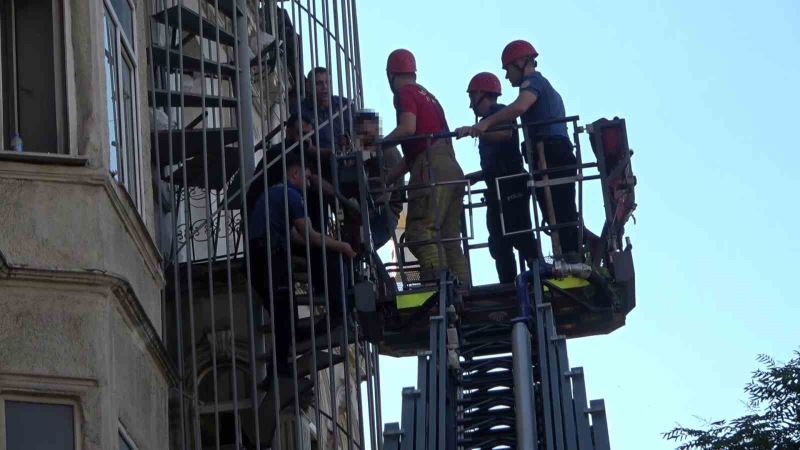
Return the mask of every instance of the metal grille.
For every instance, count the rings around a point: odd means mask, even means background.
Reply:
[[[152,114],[151,153],[156,201],[156,222],[168,285],[164,292],[164,335],[181,381],[170,398],[170,447],[179,449],[364,448],[368,438],[375,449],[382,445],[375,431],[381,422],[377,347],[362,338],[357,320],[347,320],[352,306],[345,301],[356,282],[373,279],[375,262],[370,254],[351,260],[326,249],[326,241],[346,238],[369,250],[368,217],[357,228],[340,219],[345,212],[342,197],[324,198],[322,190],[304,186],[301,190],[306,215],[318,214],[322,248],[316,251],[309,243],[313,233],[306,228],[303,246],[289,245],[285,254],[275,255],[266,232],[267,246],[252,248],[246,192],[259,182],[266,191],[275,172],[287,178],[286,157],[291,151],[305,155],[318,178],[330,177],[336,186],[340,158],[347,153],[347,139],[331,139],[330,175],[323,173],[325,155],[311,150],[307,137],[320,149],[320,129],[341,130],[340,136],[353,136],[353,110],[363,106],[355,0],[258,1],[252,0],[152,0],[149,4],[149,99]],[[253,289],[254,280],[271,275],[257,270],[255,262],[266,258],[268,266],[285,265],[288,279],[270,281],[284,284],[281,294],[262,297]],[[311,106],[312,126],[294,145],[286,145],[289,112],[302,109],[304,99]],[[275,329],[287,320],[291,331],[290,376],[277,373]],[[306,84],[304,73],[319,66],[328,70],[327,102],[318,100],[315,87],[323,73],[312,70]],[[270,314],[278,301],[288,302],[291,314],[284,318]],[[362,411],[361,385],[366,385],[368,411]],[[285,206],[289,193],[284,182],[283,197]],[[328,281],[337,279],[338,294]],[[321,257],[321,272],[312,266]],[[269,202],[264,202],[265,214],[270,217]],[[363,420],[370,433],[365,437]],[[300,116],[295,127],[302,129]]]

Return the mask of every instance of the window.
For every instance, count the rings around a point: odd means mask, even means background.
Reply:
[[[67,153],[67,141],[63,39],[63,23],[62,0],[0,0],[0,104],[0,149],[7,150],[12,148],[22,150],[49,153]]]
[[[62,403],[33,400],[8,398],[0,400],[0,417],[4,416],[3,425],[5,429],[4,441],[0,447],[6,450],[77,450],[75,407],[67,402]]]
[[[136,59],[133,30],[133,5],[127,0],[107,0],[104,17],[104,69],[106,80],[106,92],[107,118],[109,134],[109,169],[113,178],[127,190],[135,204],[139,207],[140,191],[140,167],[138,129]]]

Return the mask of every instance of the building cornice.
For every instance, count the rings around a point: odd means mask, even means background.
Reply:
[[[67,377],[25,373],[0,373],[0,384],[2,391],[19,392],[31,392],[54,391],[66,394],[81,395],[98,386],[97,380],[85,378]]]
[[[0,253],[0,281],[4,280],[21,283],[52,284],[59,285],[58,289],[80,288],[84,293],[87,289],[93,289],[102,294],[112,294],[118,303],[132,327],[144,342],[149,353],[165,378],[172,387],[178,383],[178,377],[161,338],[143,308],[130,283],[119,275],[101,271],[91,270],[68,270],[9,265],[5,263]]]

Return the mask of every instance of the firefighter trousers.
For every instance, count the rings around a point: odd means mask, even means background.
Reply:
[[[519,232],[532,229],[531,217],[529,212],[530,204],[530,195],[526,191],[528,178],[512,179],[508,184],[508,188],[502,184],[500,191],[502,199],[497,199],[498,194],[494,184],[494,176],[486,180],[488,188],[486,199],[487,208],[486,215],[489,252],[495,262],[499,283],[513,283],[519,271],[513,249],[518,250],[522,259],[529,262],[537,258],[536,244],[532,231],[521,233]],[[500,207],[502,201],[502,223]],[[507,234],[516,232],[517,234]]]
[[[573,151],[572,145],[567,137],[551,137],[543,140],[545,157],[549,169],[565,166],[573,166],[573,168],[556,171],[549,175],[549,179],[553,180],[558,178],[576,176],[577,170],[574,166],[578,163]],[[550,187],[553,202],[554,214],[557,224],[561,224],[578,221],[578,215],[576,205],[576,189],[575,182]],[[578,238],[578,227],[574,226],[558,229],[563,254],[571,253],[578,253],[580,249]],[[544,188],[536,188],[537,201],[545,218],[547,218]],[[540,181],[542,177],[537,175],[536,180]],[[538,163],[534,163],[534,168],[538,168]]]
[[[463,210],[464,182],[452,183],[429,188],[413,189],[414,185],[464,180],[464,174],[455,157],[453,148],[449,141],[439,140],[429,150],[416,158],[411,167],[408,214],[406,229],[406,240],[409,244],[409,248],[420,263],[422,278],[435,278],[442,269],[448,269],[465,285],[469,285],[469,277],[466,259],[462,250],[461,231],[461,221]]]

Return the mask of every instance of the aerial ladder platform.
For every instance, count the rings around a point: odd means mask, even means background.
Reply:
[[[577,183],[594,178],[600,180],[605,206],[605,223],[593,254],[586,252],[584,262],[569,264],[558,258],[535,260],[530,270],[523,271],[513,284],[498,284],[459,289],[458,282],[445,270],[436,283],[403,283],[405,289],[397,293],[393,304],[385,308],[380,320],[383,326],[380,342],[381,353],[396,356],[416,355],[418,362],[417,386],[403,389],[401,422],[385,424],[383,448],[388,450],[513,448],[551,450],[610,450],[604,400],[587,401],[583,368],[569,366],[566,339],[610,333],[624,325],[627,314],[635,307],[635,281],[630,241],[624,237],[624,227],[635,207],[634,196],[635,177],[632,172],[624,119],[599,120],[584,129],[577,126],[577,118],[573,118],[577,151],[579,156],[579,132],[588,132],[597,163],[579,164]],[[597,167],[597,176],[581,176],[583,168]],[[393,270],[411,270],[400,262]]]

